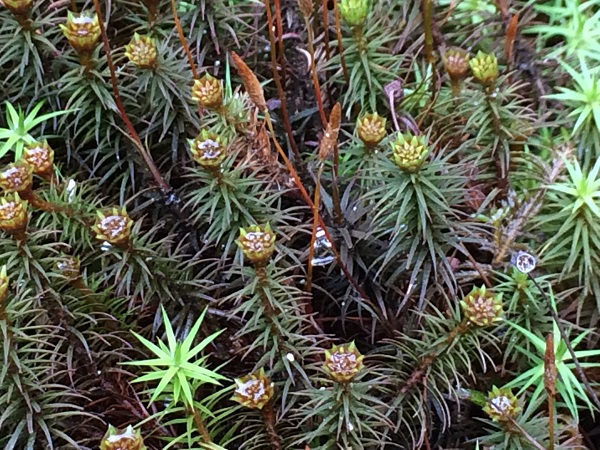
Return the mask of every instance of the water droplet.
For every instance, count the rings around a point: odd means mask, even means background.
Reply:
[[[536,258],[532,255],[524,251],[520,251],[513,255],[511,259],[511,263],[515,265],[520,272],[527,274],[534,270],[536,266],[537,262]]]
[[[67,199],[69,203],[72,203],[74,199],[76,187],[77,187],[77,183],[73,179],[69,179],[67,183],[66,191],[68,195]]]

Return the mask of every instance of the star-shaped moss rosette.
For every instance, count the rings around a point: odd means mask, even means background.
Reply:
[[[33,0],[3,0],[4,6],[8,9],[15,15],[19,16],[23,16],[27,14],[31,9],[33,4]]]
[[[409,133],[398,133],[395,140],[392,142],[393,160],[399,168],[408,173],[417,173],[425,161],[429,153],[425,138],[422,136],[416,136]]]
[[[96,239],[108,242],[113,245],[120,246],[126,246],[129,242],[132,227],[134,222],[128,215],[124,207],[120,209],[114,206],[111,210],[97,211],[96,223],[92,226],[92,230],[95,234]]]
[[[459,48],[454,47],[447,50],[443,56],[442,60],[443,60],[444,67],[450,78],[454,80],[460,80],[466,76],[469,68],[469,64],[470,56],[468,52]]]
[[[10,164],[0,171],[0,187],[6,192],[12,192],[27,193],[31,191],[33,180],[33,167],[22,159],[18,161]]]
[[[18,193],[12,193],[0,198],[0,229],[12,234],[20,234],[26,230],[28,221],[27,201],[21,199]]]
[[[365,115],[357,121],[357,132],[358,136],[367,148],[371,149],[377,146],[385,137],[387,133],[386,130],[386,119],[380,116],[376,113]]]
[[[512,394],[511,389],[505,388],[497,388],[495,385],[488,394],[483,410],[493,421],[500,422],[508,422],[512,419],[515,420],[521,408],[518,404],[518,400],[516,396]]]
[[[237,379],[235,379],[235,389],[234,394],[231,399],[248,408],[261,410],[274,396],[274,385],[266,374],[262,367],[258,372],[253,373]]]
[[[49,179],[53,176],[54,158],[54,152],[45,139],[43,142],[37,142],[25,146],[23,156],[23,160],[31,166],[34,174],[38,175],[45,179]]]
[[[121,430],[117,429],[111,425],[109,425],[108,429],[100,444],[100,450],[146,450],[147,448],[145,445],[139,429],[134,430],[132,426],[130,425]]]
[[[157,57],[156,40],[150,36],[135,33],[133,37],[125,48],[125,55],[129,60],[132,63],[138,67],[144,69],[152,69],[156,67]]]
[[[244,258],[258,265],[264,265],[271,257],[275,249],[276,236],[268,223],[263,227],[254,224],[246,229],[240,227],[240,235],[236,242],[243,252]]]
[[[72,47],[79,53],[91,53],[98,43],[101,33],[97,14],[88,12],[76,13],[69,11],[68,14],[66,24],[59,24],[60,28]]]
[[[484,327],[500,320],[503,313],[502,294],[496,294],[488,290],[487,291],[485,285],[480,288],[475,288],[466,296],[460,302],[462,308],[466,319],[472,324],[479,327]]]
[[[209,109],[217,110],[221,108],[223,104],[223,90],[221,81],[207,73],[206,73],[199,79],[195,80],[192,89],[192,99],[197,102],[201,107]]]
[[[339,383],[347,383],[351,381],[363,370],[364,366],[363,362],[364,356],[357,350],[354,342],[342,345],[335,345],[329,350],[325,350],[325,360],[323,368],[331,379]]]
[[[0,270],[0,305],[3,303],[6,297],[8,290],[9,284],[9,280],[7,274],[7,269],[5,264]]]
[[[227,155],[227,147],[226,140],[217,134],[203,129],[199,135],[193,140],[189,141],[190,147],[190,151],[195,162],[207,169],[214,169],[219,168],[221,163]]]
[[[469,63],[472,72],[475,79],[485,86],[492,86],[498,77],[499,73],[498,65],[496,56],[493,54],[487,54],[479,51],[475,58],[471,59]]]

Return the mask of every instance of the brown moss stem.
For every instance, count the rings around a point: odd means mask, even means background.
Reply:
[[[445,339],[435,346],[432,351],[422,357],[418,366],[412,373],[400,390],[401,394],[406,394],[416,385],[424,380],[429,368],[437,359],[437,358],[453,344],[455,340],[467,332],[470,328],[468,320],[465,318],[449,332]]]
[[[600,401],[597,395],[591,386],[580,364],[577,356],[575,352],[557,313],[552,303],[544,291],[530,272],[528,274],[529,278],[534,284],[546,302],[548,306],[554,321],[558,328],[562,339],[566,346],[572,359],[573,364],[581,382],[583,383],[585,390],[596,407],[600,410]]]
[[[267,434],[270,444],[270,448],[273,450],[281,450],[282,448],[281,440],[275,428],[275,416],[271,401],[269,401],[263,408],[261,411]]]
[[[345,62],[343,42],[342,43],[341,19],[338,6],[338,2],[334,0],[333,4],[334,8],[334,13],[336,34],[338,53],[340,56],[340,61],[342,69],[343,74],[346,84],[348,84],[350,79],[347,67]]]
[[[193,75],[194,79],[198,79],[198,72],[188,45],[178,16],[177,10],[177,6],[175,0],[170,0],[171,9],[174,21],[178,36],[187,58]]]
[[[212,443],[212,439],[206,427],[198,409],[192,406],[193,407],[188,407],[188,412],[192,415],[194,423],[199,432],[203,439],[204,443],[208,444]]]
[[[434,43],[433,36],[433,26],[432,22],[433,18],[433,0],[422,0],[423,19],[424,25],[424,32],[425,38],[424,49],[425,53],[426,61],[431,64],[435,62],[434,52],[433,47]]]
[[[112,58],[110,44],[104,23],[101,9],[99,4],[99,0],[93,0],[95,11],[98,17],[98,20],[110,75],[114,99],[120,115],[132,139],[134,146],[144,161],[145,164],[163,194],[171,193],[172,189],[163,178],[151,157],[144,147],[140,138],[129,118],[124,108],[119,91],[115,68]]]
[[[314,38],[314,32],[308,18],[304,18],[307,31],[308,48],[310,56],[310,65],[311,77],[316,100],[319,111],[319,114],[323,127],[327,127],[327,120],[321,94],[321,90],[316,67],[315,56],[315,51],[313,42]]]
[[[305,290],[310,293],[312,290],[312,281],[313,265],[312,261],[314,256],[316,237],[318,227],[318,223],[319,212],[321,183],[320,182],[324,168],[324,164],[321,162],[319,166],[316,182],[313,206],[313,222],[311,238],[309,249],[306,284]]]
[[[278,95],[281,104],[282,118],[292,153],[297,164],[301,164],[302,159],[295,140],[289,119],[286,97],[280,77],[277,65],[276,44],[273,29],[273,19],[271,9],[270,0],[264,0],[267,15],[268,31],[270,43],[270,53],[273,78],[277,87]],[[279,38],[281,44],[284,42],[280,34]],[[281,46],[281,51],[283,51],[283,46]],[[281,69],[284,70],[284,64]],[[285,58],[283,54],[281,58]]]
[[[328,9],[327,0],[322,0],[321,5],[322,14],[323,30],[324,41],[325,57],[326,62],[329,62],[331,58],[330,44],[329,29],[329,16]],[[332,95],[331,90],[329,84],[327,87],[327,92],[329,101],[332,102]],[[326,71],[324,75],[327,80],[328,74]],[[310,20],[310,17],[307,19]]]

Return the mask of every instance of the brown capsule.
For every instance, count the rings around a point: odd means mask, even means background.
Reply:
[[[54,160],[54,152],[48,144],[46,140],[39,142],[25,146],[23,158],[32,168],[34,173],[47,180],[51,178],[53,174]]]
[[[10,164],[0,172],[0,187],[6,192],[18,192],[26,196],[31,190],[33,182],[33,167],[24,160],[20,160]]]
[[[204,108],[217,110],[223,106],[223,90],[221,81],[207,73],[199,79],[194,81],[194,84],[192,88],[192,99],[196,101]]]
[[[20,239],[23,237],[27,227],[28,220],[27,201],[21,199],[18,193],[14,192],[0,198],[0,229],[9,233]]]
[[[305,20],[307,20],[311,17],[313,9],[313,0],[297,0],[300,11]]]
[[[133,225],[133,221],[128,215],[124,207],[120,209],[115,207],[105,211],[97,211],[97,216],[95,224],[91,227],[96,235],[96,239],[108,242],[113,245],[123,246],[129,243],[131,229]]]
[[[357,132],[358,136],[368,149],[375,148],[385,137],[387,133],[386,130],[386,119],[380,116],[376,113],[365,115],[357,121]]]
[[[156,67],[157,57],[156,41],[152,37],[135,33],[133,37],[125,48],[125,54],[130,61],[138,67],[144,69],[152,69]]]
[[[231,56],[250,98],[257,108],[263,112],[267,110],[266,101],[265,101],[263,89],[255,74],[235,52],[231,52]]]
[[[264,369],[261,368],[258,372],[244,376],[235,380],[235,390],[232,399],[233,400],[248,408],[261,410],[271,399],[274,395],[274,386],[270,379],[266,375]]]
[[[66,24],[60,24],[59,26],[65,36],[73,48],[79,53],[91,53],[98,43],[101,33],[98,16],[94,13],[73,13],[69,10]]]

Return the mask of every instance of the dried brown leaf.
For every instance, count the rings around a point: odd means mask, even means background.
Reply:
[[[328,124],[320,144],[318,156],[321,161],[323,161],[328,158],[337,144],[341,117],[341,107],[340,103],[336,103],[331,111]]]
[[[519,18],[518,14],[514,14],[510,19],[506,30],[505,39],[505,57],[508,64],[512,61],[513,50],[518,28],[518,22]]]
[[[304,18],[304,19],[308,20],[311,16],[313,8],[313,1],[311,0],[297,0],[299,8]]]
[[[235,52],[231,52],[231,56],[234,63],[246,89],[252,101],[258,109],[264,112],[267,108],[263,90],[256,76],[253,72],[239,56]]]
[[[553,334],[549,334],[546,338],[546,347],[544,361],[544,384],[547,394],[552,397],[556,396],[556,389],[557,371],[555,359]]]

